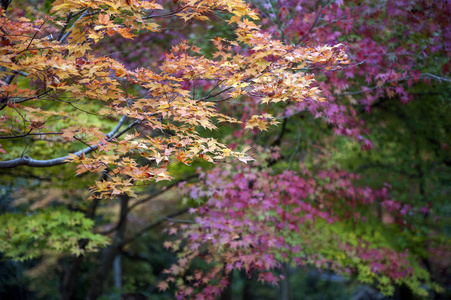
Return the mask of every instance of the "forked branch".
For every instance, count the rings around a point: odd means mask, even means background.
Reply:
[[[18,158],[6,161],[0,162],[0,169],[5,168],[12,168],[24,165],[32,167],[50,167],[64,164],[69,162],[70,155],[60,157],[56,158],[47,160],[37,160],[27,156],[22,156]],[[141,121],[137,120],[132,123],[122,130],[123,131],[118,132],[121,127],[125,121],[126,116],[122,116],[115,128],[110,132],[106,135],[107,139],[106,141],[109,142],[116,138],[120,137],[122,135],[140,123]],[[99,145],[93,145],[72,154],[80,157],[83,154],[88,154],[98,149]]]

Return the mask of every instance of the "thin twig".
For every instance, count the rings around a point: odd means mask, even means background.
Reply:
[[[157,18],[165,18],[173,16],[177,13],[178,13],[184,10],[189,7],[189,5],[185,5],[187,6],[181,7],[181,8],[177,10],[166,14],[160,15],[156,15],[154,16],[150,15],[146,17],[143,18],[143,20]]]
[[[307,33],[306,33],[301,37],[300,37],[295,45],[297,46],[309,35],[310,35],[315,28],[320,17],[323,11],[332,1],[328,1],[325,5],[321,7],[321,8],[316,15],[315,19]],[[320,2],[319,0],[317,1]]]
[[[19,135],[11,136],[0,136],[0,139],[11,139],[20,138],[28,136],[33,136],[50,135],[61,135],[64,133],[60,132],[55,132],[37,133],[31,133],[32,129],[30,129],[30,131],[28,133]]]
[[[169,218],[173,218],[179,216],[188,212],[190,208],[183,208],[164,217],[162,217],[156,221],[146,226],[133,235],[127,239],[124,240],[121,245],[122,247],[127,244],[131,243],[140,237],[148,231],[155,228],[156,227],[169,220],[167,219]]]
[[[177,181],[173,182],[169,185],[164,188],[166,189],[161,189],[153,193],[147,197],[136,202],[131,205],[128,209],[129,212],[138,206],[147,202],[162,194],[176,186],[180,183],[194,178],[198,178],[198,174],[194,174]]]

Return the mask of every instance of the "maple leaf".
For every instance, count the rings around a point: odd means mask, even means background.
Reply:
[[[167,282],[163,281],[161,282],[156,286],[158,287],[160,292],[167,290],[169,286]]]
[[[99,13],[98,18],[98,22],[99,24],[106,25],[110,24],[110,16],[109,14],[105,14]]]
[[[266,131],[269,126],[278,124],[278,123],[271,115],[267,114],[263,114],[262,116],[254,115],[251,118],[246,124],[245,128],[247,128],[252,129],[256,127],[262,130]]]
[[[131,29],[125,28],[116,28],[117,32],[123,37],[129,39],[134,39],[132,38],[136,36],[137,35],[130,33]]]
[[[239,155],[237,156],[238,160],[239,160],[247,164],[248,161],[255,161],[255,159],[251,157],[242,155]]]

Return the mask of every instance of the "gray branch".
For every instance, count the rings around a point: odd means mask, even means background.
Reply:
[[[68,163],[69,155],[57,158],[46,160],[35,160],[30,157],[26,156],[22,156],[18,158],[6,161],[0,161],[0,169],[5,168],[12,168],[24,165],[32,167],[50,167]],[[107,139],[106,141],[108,142],[120,136],[140,123],[139,119],[133,122],[125,128],[122,131],[118,132],[121,127],[125,121],[126,116],[122,116],[120,120],[114,129],[106,135]],[[88,154],[98,149],[99,145],[94,145],[81,150],[77,152],[73,153],[73,155],[80,156],[83,154]]]
[[[58,41],[63,45],[67,38],[70,34],[72,30],[72,29],[78,21],[79,21],[84,17],[85,17],[88,11],[86,8],[81,14],[77,20],[68,28],[67,29],[67,24],[73,16],[71,15],[67,17],[66,22],[67,22],[65,26],[63,28],[58,37]]]
[[[183,208],[168,215],[160,218],[154,222],[149,224],[143,228],[141,229],[133,235],[124,240],[121,245],[122,247],[133,242],[137,239],[143,235],[148,231],[160,225],[168,220],[186,213],[189,211],[189,208]]]

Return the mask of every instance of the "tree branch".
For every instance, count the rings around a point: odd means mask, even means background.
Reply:
[[[121,245],[122,247],[126,245],[127,244],[131,243],[148,231],[156,227],[172,218],[173,218],[188,212],[190,208],[183,208],[168,215],[159,219],[156,221],[146,226],[132,236],[127,239],[124,240]]]
[[[188,5],[185,6],[180,8],[172,12],[165,14],[161,15],[157,15],[153,16],[151,15],[141,18],[144,20],[155,18],[166,18],[171,17],[180,12],[184,10],[190,6]]]
[[[151,200],[167,191],[176,186],[181,182],[186,181],[188,181],[190,179],[196,178],[199,176],[196,174],[194,174],[177,181],[172,182],[171,184],[165,187],[165,189],[161,189],[157,191],[154,192],[147,197],[136,202],[129,206],[128,211],[130,211],[136,207],[142,204]]]
[[[73,23],[67,31],[65,34],[64,32],[67,28],[67,23],[66,25],[60,33],[60,34],[58,37],[58,41],[62,44],[64,43],[67,38],[70,34],[72,29],[78,21],[85,17],[88,11],[88,9],[85,9],[81,14],[77,20]],[[69,21],[72,17],[74,16],[70,16]]]
[[[27,133],[19,135],[9,136],[0,136],[0,139],[11,139],[20,138],[28,136],[32,136],[49,135],[61,135],[64,133],[60,132],[55,132],[37,133],[31,133],[32,129],[29,129],[31,130]]]
[[[308,31],[308,32],[303,35],[303,36],[299,38],[295,45],[299,45],[308,35],[310,35],[315,28],[323,11],[332,1],[328,1],[325,5],[320,8],[315,17],[315,19]]]
[[[424,73],[425,77],[429,77],[437,80],[440,82],[444,81],[449,82],[451,82],[451,79],[450,78],[438,76],[430,73]]]
[[[281,131],[279,135],[276,140],[272,143],[272,146],[280,146],[281,142],[283,137],[286,132],[287,122],[288,122],[288,118],[284,118],[283,121]]]
[[[62,38],[65,32],[66,31],[70,21],[72,19],[73,15],[73,14],[71,11],[66,17],[65,24],[62,28],[57,38],[58,41],[62,40]]]
[[[32,167],[51,167],[67,163],[70,161],[66,161],[71,157],[68,155],[58,158],[46,160],[35,160],[30,157],[26,156],[22,156],[18,158],[6,161],[0,161],[0,169],[5,168],[12,168],[24,165]],[[116,138],[120,136],[140,123],[139,119],[135,121],[129,125],[124,129],[118,133],[117,133],[125,121],[126,116],[122,116],[120,120],[116,126],[111,132],[107,134],[107,142],[109,142]],[[88,154],[94,151],[98,148],[98,145],[93,145],[77,152],[73,153],[73,155],[80,156],[83,154]]]
[[[1,5],[2,9],[4,9],[6,11],[9,5],[12,1],[13,0],[1,0]]]

